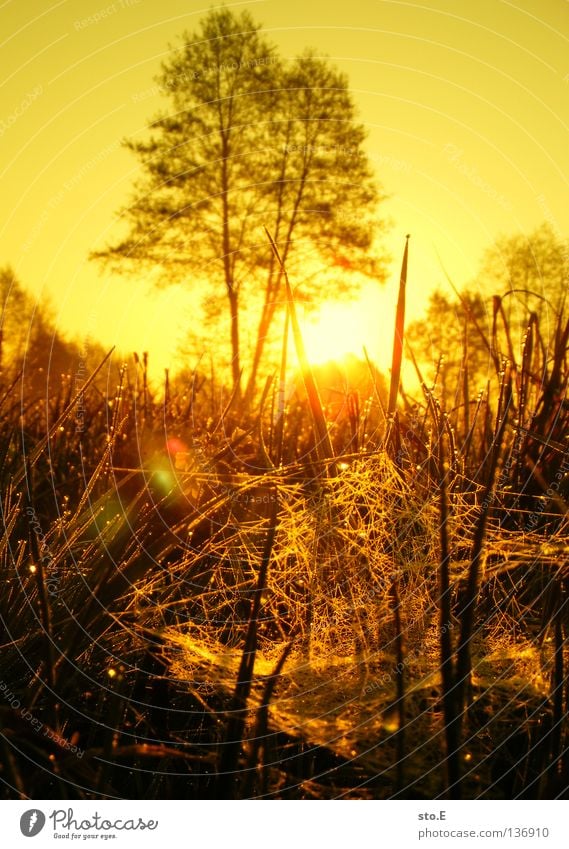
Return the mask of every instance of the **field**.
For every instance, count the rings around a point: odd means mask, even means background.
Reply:
[[[276,375],[252,410],[201,374],[151,388],[144,360],[123,366],[111,355],[80,385],[71,372],[48,398],[27,397],[21,375],[0,390],[2,518],[0,605],[3,659],[0,686],[2,796],[6,798],[303,798],[557,798],[569,785],[567,746],[567,505],[569,498],[567,325],[560,320],[546,341],[536,315],[527,315],[527,330],[519,349],[495,300],[495,333],[485,341],[493,367],[483,393],[475,394],[466,368],[454,403],[441,396],[436,379],[413,397],[398,392],[403,340],[395,351],[389,392],[370,365],[368,398],[346,390],[333,414],[322,400],[322,381],[305,360],[291,294],[288,305],[303,375],[297,395],[285,407]]]

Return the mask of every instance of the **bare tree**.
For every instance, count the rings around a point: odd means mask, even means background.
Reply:
[[[204,287],[210,314],[219,313],[224,298],[228,308],[233,387],[240,392],[243,361],[240,326],[244,315],[257,326],[245,395],[252,398],[267,338],[282,300],[282,275],[264,236],[264,226],[271,231],[287,263],[320,259],[336,264],[335,292],[350,285],[356,271],[381,275],[382,264],[371,252],[378,223],[373,214],[379,197],[363,147],[365,131],[355,120],[355,110],[345,76],[309,51],[287,66],[248,14],[221,9],[207,14],[197,35],[184,34],[181,45],[163,66],[159,81],[171,107],[150,124],[150,139],[126,143],[141,161],[142,176],[123,215],[129,229],[125,238],[95,255],[102,260],[118,260],[119,267],[137,270],[141,265],[160,271],[163,284],[181,280]],[[315,287],[307,287],[306,296],[314,295]]]

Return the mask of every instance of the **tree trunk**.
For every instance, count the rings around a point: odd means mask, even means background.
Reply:
[[[240,384],[241,374],[239,338],[239,297],[236,289],[231,259],[232,248],[230,230],[230,216],[228,196],[230,184],[228,170],[228,162],[231,154],[230,143],[230,130],[224,125],[220,99],[219,113],[222,159],[221,169],[223,236],[223,256],[225,283],[229,301],[230,311],[231,363],[233,388],[236,399],[240,399],[241,393]]]
[[[270,310],[264,308],[262,314],[257,332],[257,336],[253,358],[250,372],[245,392],[245,401],[246,405],[250,405],[254,397],[258,370],[262,359],[267,334],[271,324],[272,316]]]
[[[247,385],[245,396],[246,405],[250,405],[254,397],[258,370],[261,362],[267,337],[277,308],[277,301],[281,291],[284,277],[282,269],[275,267],[275,258],[272,257],[271,262],[261,317],[258,328],[251,372]],[[285,268],[299,211],[304,194],[308,173],[306,161],[300,178],[291,216],[287,227],[281,259]],[[281,191],[278,200],[278,212],[275,231],[273,235],[278,245],[284,200]],[[281,183],[284,184],[285,174],[285,160],[281,172]]]
[[[228,294],[230,309],[231,337],[231,353],[232,359],[231,364],[233,385],[233,389],[238,399],[242,391],[240,385],[241,375],[239,336],[238,296],[232,289],[228,289]]]

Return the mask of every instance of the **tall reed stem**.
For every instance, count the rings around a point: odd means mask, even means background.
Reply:
[[[226,738],[220,758],[217,787],[218,791],[218,798],[233,798],[238,791],[238,784],[239,752],[243,742],[248,703],[252,685],[258,641],[258,625],[263,593],[266,587],[269,567],[276,535],[278,519],[278,490],[274,487],[268,529],[261,561],[257,583],[253,597],[246,636],[234,692],[230,707]]]
[[[439,631],[440,663],[443,697],[443,706],[446,749],[446,772],[448,792],[451,798],[461,798],[460,745],[460,706],[457,702],[455,684],[455,665],[453,655],[451,624],[451,598],[450,565],[451,556],[448,533],[449,511],[447,483],[447,464],[444,442],[446,430],[442,413],[438,408],[430,392],[427,398],[436,427],[438,438],[439,520],[439,537],[440,551],[439,574]]]
[[[459,643],[457,651],[456,686],[456,696],[459,709],[462,713],[465,703],[465,694],[470,682],[471,668],[471,643],[473,635],[474,621],[479,589],[479,578],[488,518],[493,499],[493,489],[498,459],[502,445],[512,396],[510,370],[508,366],[503,373],[500,400],[497,415],[497,420],[490,455],[490,463],[480,511],[473,538],[470,563],[463,605],[461,612],[461,623]]]
[[[314,426],[316,441],[316,450],[323,467],[323,473],[336,477],[337,470],[328,428],[316,382],[306,352],[296,310],[296,305],[288,276],[277,247],[269,231],[265,228],[266,233],[282,271],[285,282],[288,309],[293,336]]]
[[[402,262],[394,333],[390,388],[388,406],[388,416],[393,416],[396,409],[400,383],[404,336],[405,310],[408,261],[409,236],[407,234]]]

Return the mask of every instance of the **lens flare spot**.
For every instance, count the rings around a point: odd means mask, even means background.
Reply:
[[[175,487],[177,482],[172,469],[172,463],[170,459],[162,458],[151,461],[150,465],[152,486],[157,487],[159,491],[166,495],[170,493]]]
[[[174,456],[179,453],[188,451],[188,447],[186,443],[181,439],[177,437],[172,437],[166,441],[166,447],[169,455]]]

